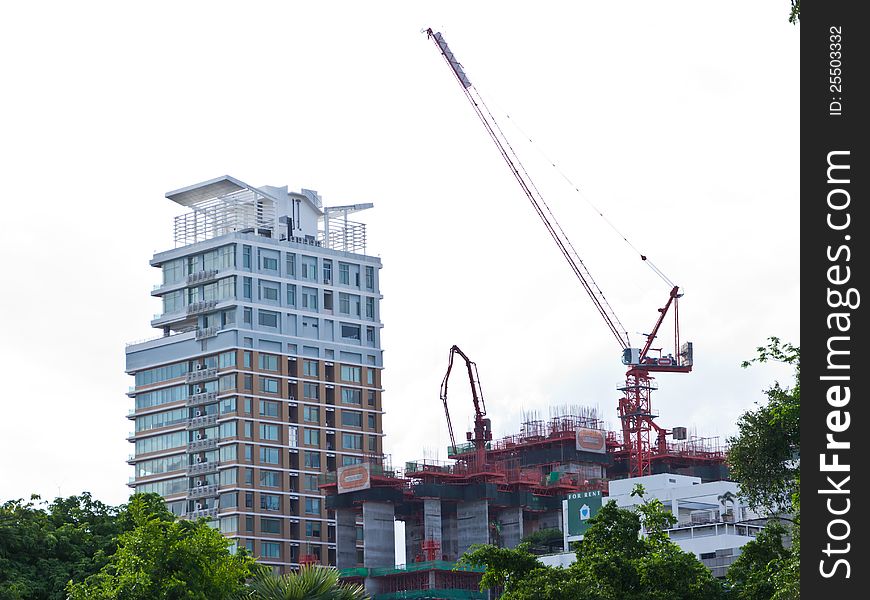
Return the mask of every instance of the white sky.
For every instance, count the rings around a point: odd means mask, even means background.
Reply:
[[[708,437],[734,434],[734,420],[763,396],[759,390],[791,373],[774,367],[738,368],[770,334],[799,344],[798,205],[799,29],[787,23],[788,1],[773,2],[560,2],[290,3],[284,2],[4,3],[0,11],[0,77],[0,163],[5,175],[0,237],[3,260],[0,357],[4,394],[0,431],[0,499],[90,491],[111,504],[127,499],[129,429],[124,343],[158,334],[147,323],[160,306],[148,295],[160,272],[147,265],[154,252],[171,248],[173,205],[164,192],[228,173],[250,184],[316,188],[330,205],[373,201],[376,208],[360,216],[369,223],[370,252],[381,256],[386,448],[397,465],[436,452],[444,459],[448,438],[438,392],[450,345],[457,344],[477,363],[496,436],[515,432],[525,409],[547,416],[549,404],[592,404],[617,428],[615,387],[624,375],[619,348],[534,214],[423,28],[440,29],[527,162],[526,166],[630,333],[649,331],[669,290],[538,154],[548,154],[625,235],[687,292],[680,305],[682,336],[695,344],[695,372],[661,377],[653,403],[664,427],[687,426]],[[460,439],[472,416],[467,384],[459,370],[451,380],[451,410]],[[538,144],[531,148],[504,117],[505,110]]]

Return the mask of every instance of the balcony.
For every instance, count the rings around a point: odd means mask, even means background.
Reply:
[[[201,382],[209,380],[213,380],[218,378],[218,372],[216,368],[210,369],[202,369],[190,371],[186,374],[185,379],[186,383],[192,383]],[[197,332],[197,339],[199,339],[199,329]]]
[[[189,443],[187,449],[188,452],[197,452],[217,448],[217,438],[210,438],[208,439],[197,440]]]
[[[186,519],[193,520],[200,518],[213,518],[217,516],[218,509],[215,506],[214,508],[202,509],[188,512],[181,516]]]
[[[206,270],[204,271],[200,271],[189,274],[186,281],[188,285],[212,281],[218,275],[219,271],[217,270]]]
[[[211,391],[213,392],[206,392],[194,394],[189,396],[186,400],[186,406],[190,407],[204,404],[218,400],[217,399],[217,392]]]
[[[213,310],[217,304],[217,300],[209,300],[207,301],[202,301],[193,303],[188,305],[186,309],[186,315],[189,316],[200,314]]]
[[[219,465],[219,461],[211,461],[207,462],[197,463],[187,466],[187,475],[192,476],[199,475],[217,471]]]
[[[218,485],[204,485],[191,488],[188,491],[188,497],[193,498],[212,497],[217,496],[219,487]]]
[[[187,420],[187,428],[188,430],[200,428],[215,424],[217,420],[217,416],[215,413],[211,415],[207,415],[191,418]]]
[[[216,336],[222,328],[215,326],[212,327],[204,328],[197,328],[195,338],[198,341]]]

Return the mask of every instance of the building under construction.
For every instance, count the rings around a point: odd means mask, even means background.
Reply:
[[[448,451],[450,461],[424,460],[406,462],[403,469],[395,468],[385,460],[374,458],[366,464],[345,467],[327,475],[322,486],[327,496],[327,507],[336,514],[337,564],[346,579],[362,581],[376,600],[407,598],[484,598],[479,591],[481,572],[466,568],[455,572],[455,562],[472,544],[489,544],[511,548],[539,529],[563,529],[562,501],[568,493],[599,490],[606,494],[608,479],[627,476],[629,456],[615,432],[607,432],[593,409],[574,408],[571,414],[556,414],[547,419],[531,419],[522,424],[519,433],[496,440],[488,439],[488,422],[479,415],[475,422],[485,422],[481,437],[469,432],[470,442],[462,445],[451,444]],[[698,439],[669,443],[653,451],[652,472],[676,472],[713,480],[725,478],[724,453],[714,439]],[[405,564],[396,568],[395,521],[405,522]]]

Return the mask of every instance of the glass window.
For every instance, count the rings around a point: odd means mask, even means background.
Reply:
[[[377,453],[377,437],[375,436],[369,436],[368,439],[368,451],[371,453]]]
[[[350,285],[350,272],[348,263],[343,263],[339,262],[339,284]]]
[[[342,444],[343,448],[350,450],[362,450],[363,444],[362,440],[363,436],[360,434],[342,433]]]
[[[135,382],[136,386],[143,386],[170,380],[184,376],[188,371],[188,364],[187,361],[173,364],[137,372],[135,375]]]
[[[277,471],[261,470],[260,473],[260,486],[269,487],[277,488],[281,487],[281,473]]]
[[[323,263],[323,283],[327,284],[331,283],[332,277],[332,261],[324,258]]]
[[[229,351],[228,352],[224,352],[219,355],[219,366],[221,369],[231,367],[236,365],[236,351]]]
[[[243,364],[244,368],[248,369],[252,368],[252,351],[243,351]]]
[[[248,462],[253,462],[253,446],[250,444],[246,444],[244,447],[244,453],[245,461]]]
[[[341,422],[343,426],[356,427],[362,427],[362,413],[357,411],[343,410],[341,418]]]
[[[251,246],[243,245],[242,251],[243,257],[243,268],[250,270],[252,262],[252,250]]]
[[[280,501],[280,496],[274,494],[270,494],[260,493],[260,501],[261,509],[275,511],[279,511],[281,502]]]
[[[244,437],[249,439],[253,437],[253,421],[244,421]]]
[[[267,256],[262,256],[262,264],[261,268],[265,271],[269,271],[278,272],[278,259],[273,257]]]
[[[226,438],[235,437],[237,434],[237,422],[234,420],[231,421],[220,423],[219,430],[219,436],[222,438]]]
[[[261,558],[274,558],[276,559],[281,557],[280,547],[280,543],[270,542],[261,542]]]
[[[365,303],[366,305],[366,318],[370,320],[375,320],[375,301],[374,297],[366,297]]]
[[[319,423],[319,407],[305,406],[303,408],[303,420],[309,422],[315,422]]]
[[[360,325],[351,324],[347,323],[341,323],[341,338],[346,339],[360,340],[360,334],[361,330]]]
[[[301,258],[302,278],[307,280],[316,281],[317,279],[317,258],[303,255]]]
[[[271,282],[268,282],[260,280],[258,283],[258,289],[259,299],[271,302],[279,302],[280,288],[280,284]]]
[[[368,368],[366,371],[366,375],[367,383],[368,385],[373,386],[374,384],[374,373],[375,373],[374,369]]]
[[[318,361],[310,360],[303,360],[303,372],[304,376],[313,377],[315,378],[319,376],[319,365]]]
[[[229,469],[224,469],[219,472],[219,481],[221,486],[225,486],[234,485],[237,483],[237,468],[231,468]]]
[[[314,383],[303,383],[303,398],[308,399],[319,400],[319,385]]]
[[[221,533],[233,533],[238,531],[238,516],[231,516],[227,517],[220,517],[220,529]]]
[[[306,521],[306,537],[315,537],[319,538],[321,535],[321,523],[318,521],[312,521],[308,520],[310,521]]]
[[[320,433],[319,430],[307,428],[304,428],[303,433],[303,440],[306,445],[319,446]]]
[[[244,299],[251,300],[252,298],[252,278],[248,277],[243,277],[243,292],[242,296]]]
[[[288,283],[287,288],[287,305],[290,307],[296,307],[296,286]]]
[[[262,533],[275,534],[281,534],[281,519],[273,518],[261,517],[260,522],[260,528]]]
[[[163,282],[165,285],[177,283],[181,282],[184,276],[183,271],[183,259],[177,259],[164,263],[162,266],[163,278]]]
[[[231,492],[229,493],[221,493],[219,501],[219,506],[222,508],[230,508],[237,507],[238,496],[237,492]]]
[[[163,295],[162,299],[163,305],[163,314],[172,314],[183,309],[183,290],[178,290]]]
[[[295,254],[291,253],[287,253],[285,259],[285,274],[290,277],[296,277],[295,260]]]
[[[220,413],[224,414],[236,412],[236,397],[229,397],[221,399],[220,409]]]
[[[342,365],[340,370],[341,378],[342,380],[347,381],[359,383],[361,380],[361,367],[354,366]]]
[[[305,513],[310,514],[320,514],[320,508],[321,506],[319,498],[315,498],[305,497]]]
[[[342,388],[341,393],[341,403],[346,404],[361,405],[361,390],[352,388]]]
[[[276,372],[278,371],[278,355],[265,354],[261,353],[259,356],[259,368],[262,370]]]
[[[274,328],[278,328],[278,321],[279,315],[277,312],[261,310],[258,310],[258,324],[264,327]]]
[[[279,431],[277,425],[267,424],[260,424],[259,428],[260,438],[262,440],[275,441],[279,441]]]
[[[260,415],[268,417],[278,418],[280,413],[280,406],[278,402],[262,400],[260,402]]]
[[[318,484],[319,484],[317,475],[304,474],[303,479],[304,491],[319,491]]]
[[[306,287],[301,287],[302,301],[302,308],[307,309],[312,311],[316,311],[318,306],[317,297],[317,289]]]
[[[220,462],[231,462],[237,460],[237,445],[234,444],[232,445],[221,446],[219,450]]]
[[[275,394],[279,393],[279,380],[274,378],[264,377],[260,377],[260,389],[262,392]]]
[[[368,413],[368,427],[371,431],[376,429],[376,415],[372,413]]]
[[[248,325],[252,324],[252,308],[250,307],[244,307],[243,310],[243,323],[248,324]]]
[[[260,462],[264,464],[271,464],[275,465],[279,464],[279,449],[270,447],[260,447]]]
[[[317,469],[319,470],[321,466],[320,453],[311,451],[304,451],[304,465],[306,468]]]
[[[374,266],[365,266],[365,281],[366,289],[372,291],[374,290]]]

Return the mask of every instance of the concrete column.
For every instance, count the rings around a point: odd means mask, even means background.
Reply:
[[[464,502],[457,504],[456,524],[458,545],[457,552],[460,557],[472,544],[489,544],[489,533],[488,524],[489,520],[488,509],[488,504],[486,500],[477,500],[479,501]]]
[[[345,508],[336,510],[336,565],[339,569],[355,567],[357,563],[356,542],[356,510]]]
[[[447,556],[448,560],[455,561],[458,557],[458,545],[456,512],[453,506],[443,506],[441,523],[442,543],[442,554]]]
[[[523,535],[523,511],[521,507],[510,507],[502,510],[498,517],[498,521],[500,525],[501,545],[505,548],[514,548],[521,542]]]
[[[424,517],[423,532],[424,538],[436,541],[440,544],[442,543],[442,520],[441,503],[440,499],[430,499],[428,498],[424,500]],[[442,550],[439,554],[444,554],[442,545]],[[440,555],[436,558],[440,560]]]
[[[409,519],[405,521],[405,562],[409,565],[415,562],[416,557],[421,551],[421,546],[424,536],[424,525]]]
[[[395,567],[395,514],[394,507],[391,503],[383,502],[363,502],[364,561],[364,566],[368,568]]]

